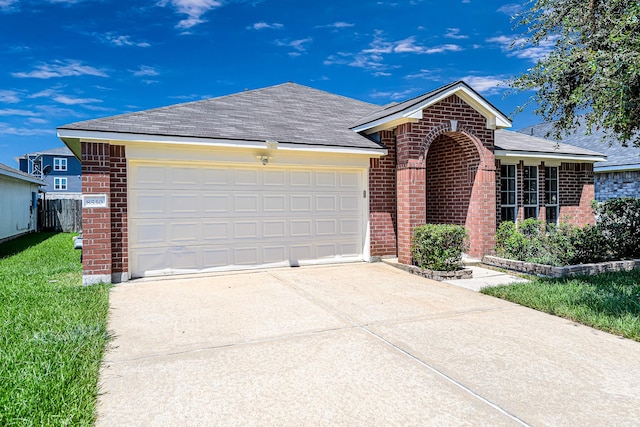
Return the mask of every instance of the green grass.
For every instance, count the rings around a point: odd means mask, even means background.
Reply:
[[[59,425],[94,425],[100,361],[109,338],[106,327],[109,285],[81,286],[80,252],[73,249],[72,234],[39,233],[28,235],[0,245],[0,426]]]
[[[529,283],[511,285],[482,289],[483,293],[494,296],[587,325],[608,332],[638,341],[640,341],[640,269],[629,272],[624,272],[559,279],[536,278]]]

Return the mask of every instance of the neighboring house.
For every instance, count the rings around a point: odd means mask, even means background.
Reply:
[[[44,181],[0,163],[0,242],[12,239],[27,233],[37,231],[38,199],[38,191],[40,186],[44,185]]]
[[[587,136],[587,128],[583,123],[576,131],[567,136],[563,136],[560,142],[587,149],[602,152],[607,156],[607,161],[594,163],[595,183],[595,198],[599,201],[622,197],[633,197],[640,198],[640,147],[623,147],[620,141],[611,138],[603,140],[604,132],[594,128],[591,134]],[[554,123],[544,123],[525,128],[519,131],[524,134],[546,138],[552,134]]]
[[[29,153],[17,159],[19,163],[19,169],[24,172],[45,181],[47,185],[41,190],[47,194],[46,199],[75,198],[79,198],[82,192],[81,171],[81,161],[65,146],[34,153]]]
[[[379,106],[291,83],[206,100],[66,125],[58,128],[58,135],[82,162],[83,202],[83,282],[119,281],[146,276],[232,269],[367,260],[397,255],[401,263],[411,263],[411,236],[413,228],[426,222],[463,224],[470,230],[470,255],[478,257],[493,252],[496,227],[501,220],[534,216],[551,221],[551,210],[577,224],[592,223],[593,161],[604,161],[604,155],[565,146],[536,149],[539,140],[500,130],[511,126],[509,119],[464,82],[456,82],[402,103]]]

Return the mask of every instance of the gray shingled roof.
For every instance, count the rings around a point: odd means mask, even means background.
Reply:
[[[256,141],[270,140],[286,143],[372,149],[384,149],[381,145],[350,130],[348,126],[359,118],[378,110],[380,106],[333,94],[293,83],[285,84],[204,100],[133,113],[65,125],[58,129],[118,133]]]
[[[40,151],[24,154],[27,155],[36,155],[40,154],[45,155],[57,155],[70,156],[74,156],[73,152],[66,146],[62,146],[64,147],[60,147],[49,149],[47,149]]]
[[[530,152],[545,154],[557,154],[579,156],[603,156],[602,152],[598,152],[567,144],[524,134],[519,132],[504,130],[495,130],[495,145],[496,155],[499,155],[499,150]]]
[[[591,135],[586,134],[587,127],[583,124],[572,135],[564,136],[560,141],[564,143],[579,147],[604,153],[607,157],[607,162],[598,162],[593,165],[596,169],[604,167],[621,166],[636,167],[640,169],[640,148],[636,147],[623,147],[620,142],[616,140],[610,141],[602,141],[604,135],[603,131],[594,129]],[[554,123],[550,122],[527,127],[518,131],[524,134],[547,138],[554,140],[552,135]]]
[[[0,164],[0,175],[10,176],[27,181],[42,185],[46,185],[45,182],[31,175],[1,163]]]

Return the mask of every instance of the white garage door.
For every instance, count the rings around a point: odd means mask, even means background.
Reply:
[[[362,259],[364,212],[364,172],[356,169],[288,169],[269,166],[251,168],[205,165],[132,163],[129,178],[129,245],[132,277],[274,265],[296,265],[321,261],[332,262]]]

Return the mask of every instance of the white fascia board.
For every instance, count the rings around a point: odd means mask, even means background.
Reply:
[[[140,134],[81,131],[60,129],[57,136],[62,139],[76,139],[82,141],[107,141],[111,143],[125,143],[129,142],[158,143],[172,145],[184,145],[207,146],[244,149],[269,149],[266,145],[270,140],[257,141],[205,138],[169,136]],[[356,154],[372,156],[383,156],[387,154],[387,149],[376,150],[363,148],[363,149],[333,146],[306,146],[298,144],[284,143],[277,143],[275,150],[281,150],[336,153],[347,154]]]
[[[580,155],[557,153],[528,152],[524,151],[496,150],[495,155],[496,159],[526,158],[552,159],[567,160],[586,162],[603,162],[607,160],[605,156]]]
[[[630,165],[623,165],[601,166],[595,166],[594,171],[598,173],[608,172],[625,171],[636,171],[640,170],[640,164],[632,164]]]

